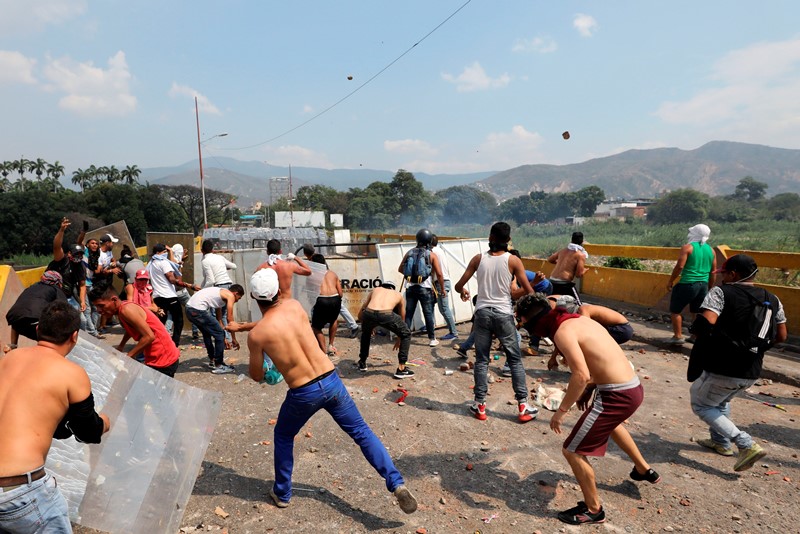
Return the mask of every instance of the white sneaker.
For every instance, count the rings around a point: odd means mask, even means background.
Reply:
[[[211,370],[211,373],[216,374],[224,374],[233,373],[235,372],[235,368],[229,365],[225,364],[222,364],[218,366]]]
[[[440,342],[437,339],[433,338],[435,339],[431,339],[429,343],[429,346],[432,347],[438,346]]]
[[[543,337],[539,340],[546,346],[553,346],[553,344],[552,340],[548,337]]]

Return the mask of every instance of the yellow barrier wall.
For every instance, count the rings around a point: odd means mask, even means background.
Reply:
[[[47,267],[38,267],[36,268],[28,269],[17,272],[17,275],[20,279],[24,287],[29,287],[35,283],[40,281],[42,275],[45,271]]]
[[[585,244],[584,247],[590,255],[601,256],[616,256],[643,259],[667,260],[676,261],[681,248],[671,247],[657,247],[637,246],[615,245],[589,244]]]

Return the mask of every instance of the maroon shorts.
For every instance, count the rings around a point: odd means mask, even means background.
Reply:
[[[636,411],[643,401],[643,389],[637,376],[630,381],[623,384],[604,384],[598,386],[594,402],[581,416],[563,445],[564,449],[577,454],[588,456],[604,456],[610,435],[614,429],[628,418]]]

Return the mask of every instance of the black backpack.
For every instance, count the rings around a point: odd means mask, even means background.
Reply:
[[[736,293],[746,295],[752,305],[748,314],[740,316],[738,321],[730,322],[726,328],[721,328],[720,333],[731,345],[743,352],[761,355],[774,345],[777,333],[777,322],[776,318],[778,311],[777,300],[775,296],[763,289],[753,287],[752,291],[740,285],[732,284],[721,285],[726,302],[726,307],[735,299],[732,298]],[[762,296],[758,295],[760,291]]]
[[[431,275],[432,267],[430,255],[431,253],[428,248],[416,247],[409,251],[404,265],[403,272],[404,277],[408,282],[418,284],[424,282]]]

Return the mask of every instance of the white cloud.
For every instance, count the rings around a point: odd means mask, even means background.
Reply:
[[[4,35],[37,32],[42,30],[48,25],[60,24],[70,20],[84,13],[87,8],[88,0],[0,0],[0,34]]]
[[[36,84],[36,79],[33,72],[37,60],[28,57],[16,51],[8,51],[0,50],[0,85],[13,83]]]
[[[705,134],[712,138],[771,144],[782,146],[796,145],[800,140],[800,100],[797,96],[800,92],[800,37],[790,40],[767,43],[758,43],[729,53],[714,64],[707,77],[709,86],[701,89],[687,100],[663,102],[654,114],[669,124],[690,125],[707,130]]]
[[[508,169],[521,165],[533,163],[540,163],[545,158],[540,149],[544,139],[539,133],[530,132],[520,125],[515,125],[509,132],[495,132],[488,134],[485,140],[476,148],[472,148],[467,151],[453,156],[452,150],[435,160],[422,157],[401,164],[400,167],[433,174],[440,173],[461,173]],[[445,150],[434,149],[436,154]]]
[[[308,148],[296,145],[283,145],[276,147],[268,147],[262,152],[268,164],[282,166],[298,166],[315,167],[331,169],[336,167],[328,158],[326,154],[317,152]]]
[[[441,76],[445,81],[456,84],[457,92],[467,92],[501,88],[505,87],[510,83],[511,79],[507,72],[496,78],[492,78],[488,76],[480,64],[476,61],[471,65],[465,67],[461,74],[454,76],[448,73],[442,73]]]
[[[434,156],[439,152],[426,141],[415,139],[405,139],[403,140],[388,140],[384,141],[384,149],[388,152],[403,154],[416,154],[422,156]]]
[[[222,115],[221,111],[204,95],[189,86],[183,85],[173,82],[168,94],[170,97],[175,98],[183,96],[189,96],[192,100],[196,97],[199,110],[206,114]]]
[[[556,43],[551,37],[541,37],[537,36],[529,39],[520,38],[516,40],[512,48],[513,52],[529,53],[531,52],[545,54],[555,52],[558,48]]]
[[[314,110],[312,106],[307,104],[305,105],[304,106],[302,112],[304,114],[309,114],[313,112]]]
[[[120,51],[108,59],[108,68],[95,67],[92,61],[80,63],[66,57],[58,59],[48,58],[42,74],[49,82],[46,89],[67,93],[58,103],[61,108],[83,115],[109,115],[120,116],[128,114],[136,110],[137,98],[131,94],[129,86],[131,78],[124,52]]]
[[[592,37],[598,26],[597,22],[592,16],[580,13],[575,15],[573,22],[573,27],[584,37]]]

